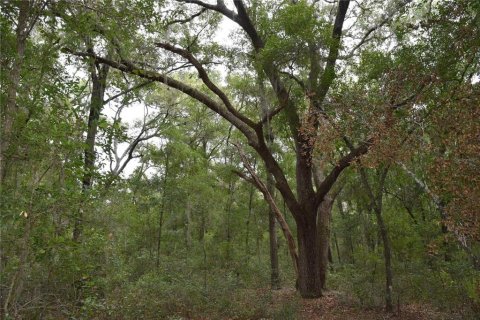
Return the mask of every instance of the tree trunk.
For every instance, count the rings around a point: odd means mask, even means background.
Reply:
[[[242,173],[237,172],[237,174],[257,187],[261,191],[264,196],[264,198],[270,207],[270,212],[274,214],[276,220],[279,224],[287,242],[288,250],[291,256],[295,272],[298,279],[298,255],[294,239],[290,230],[289,226],[284,217],[282,213],[276,204],[275,201],[267,187],[260,179],[256,174],[253,168],[249,163],[247,158],[239,147],[240,156],[245,166],[250,173],[251,179]],[[279,253],[278,252],[278,248],[275,248],[275,252]],[[277,262],[278,264],[278,257]]]
[[[16,31],[16,55],[13,62],[12,69],[8,72],[9,84],[7,88],[7,96],[1,117],[2,123],[0,137],[0,186],[6,176],[7,167],[7,163],[10,158],[9,149],[14,133],[14,128],[16,116],[18,112],[17,101],[17,93],[20,81],[20,73],[24,62],[26,42],[28,35],[28,22],[31,8],[29,1],[19,1],[19,12]]]
[[[391,263],[391,246],[386,226],[382,214],[382,207],[384,187],[385,182],[388,171],[388,166],[380,172],[377,194],[374,193],[368,181],[366,172],[364,168],[360,168],[361,179],[366,189],[370,199],[371,207],[375,214],[381,238],[383,243],[383,247],[385,268],[385,283],[386,287],[385,294],[386,312],[393,312],[393,275]]]
[[[276,228],[276,218],[273,209],[269,205],[269,238],[270,252],[271,274],[271,289],[280,289],[279,265],[278,256],[278,242]],[[269,174],[267,177],[267,188],[273,199],[273,196],[275,191],[273,177]]]
[[[346,233],[346,241],[350,250],[349,259],[351,263],[355,264],[354,251],[354,246],[352,236],[350,230],[351,228],[349,227]],[[337,200],[337,205],[338,211],[343,220],[346,221],[347,217],[346,218],[346,214],[344,211],[343,205],[341,199]],[[348,251],[349,250],[345,251],[348,252]]]
[[[331,195],[331,193],[326,195],[320,204],[317,210],[317,222],[318,242],[320,261],[320,278],[322,289],[326,289],[326,276],[328,268],[330,240],[330,232],[331,214],[332,206],[336,197],[341,190],[341,188]],[[323,173],[324,167],[324,162],[320,159],[315,159],[314,164],[312,167],[312,172],[315,185],[317,189],[321,187],[320,186],[325,177]]]
[[[202,244],[203,262],[203,285],[205,293],[207,289],[207,271],[208,273],[207,266],[207,251],[205,235],[206,231],[206,219],[205,212],[206,211],[202,210],[202,218],[201,231],[200,235]]]
[[[248,214],[247,220],[246,223],[246,229],[245,248],[245,252],[248,257],[250,253],[249,243],[250,229],[250,223],[253,210],[253,199],[254,191],[254,187],[253,184],[250,188],[249,195]]]
[[[393,276],[391,262],[391,246],[388,235],[386,227],[382,217],[381,212],[376,211],[377,223],[378,223],[383,243],[384,249],[385,270],[386,274],[386,296],[385,294],[386,310],[388,312],[393,312]]]
[[[342,262],[341,256],[339,248],[337,236],[335,232],[334,233],[334,238],[335,246],[337,254],[337,258],[340,265]]]
[[[322,294],[322,285],[320,275],[320,252],[318,244],[317,230],[315,218],[316,215],[311,214],[308,220],[307,216],[304,223],[297,223],[297,233],[299,252],[299,275],[297,285],[300,295],[304,298],[319,298]]]
[[[168,185],[169,163],[169,157],[170,155],[168,150],[166,150],[165,170],[162,182],[162,197],[161,201],[159,217],[158,234],[157,238],[156,259],[156,268],[158,271],[160,264],[160,257],[161,245],[162,231],[164,219],[165,204],[167,193],[166,193]]]
[[[276,230],[276,220],[275,213],[270,205],[269,208],[269,242],[270,254],[271,276],[271,285],[272,289],[279,289],[280,287],[279,267],[278,256],[278,242]],[[262,80],[258,78],[260,104],[262,117],[266,116],[269,112],[269,109],[266,98],[264,85]],[[268,148],[271,150],[274,138],[272,129],[268,120],[263,126],[266,143]],[[267,181],[266,188],[274,200],[275,197],[275,181],[273,175],[267,172]]]
[[[185,224],[186,224],[185,228],[186,228],[185,232],[186,242],[186,247],[189,251],[192,247],[192,239],[191,228],[192,220],[191,216],[192,206],[190,200],[191,199],[187,199],[187,202],[185,210],[185,216],[186,220]]]
[[[92,89],[87,131],[87,136],[85,141],[84,158],[84,173],[82,179],[82,193],[84,201],[88,196],[88,191],[90,190],[92,183],[96,157],[95,152],[95,144],[98,127],[98,123],[103,105],[106,84],[109,68],[107,65],[99,66],[92,63],[91,68]],[[82,233],[83,217],[83,204],[81,204],[74,222],[73,236],[73,240],[77,242],[79,241]]]
[[[226,224],[226,236],[227,240],[226,255],[226,260],[229,261],[231,257],[231,249],[232,235],[231,224],[230,219],[231,221],[232,208],[234,200],[235,185],[233,180],[232,179],[229,183],[228,193],[229,192],[228,198],[225,210],[226,210],[227,215]]]
[[[330,222],[331,212],[333,201],[328,195],[324,200],[319,207],[317,221],[318,243],[320,259],[320,280],[322,285],[322,289],[326,289],[326,276],[328,268],[329,253],[330,233]]]

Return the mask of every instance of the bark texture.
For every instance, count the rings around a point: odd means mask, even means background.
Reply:
[[[317,224],[318,240],[319,251],[320,259],[320,280],[322,284],[322,289],[326,289],[326,275],[327,275],[329,259],[330,235],[331,226],[330,225],[331,217],[331,213],[333,202],[332,198],[327,196],[321,204],[318,210]]]
[[[103,106],[107,79],[110,66],[93,63],[90,66],[90,72],[92,83],[92,89],[89,107],[89,115],[87,127],[87,136],[85,141],[84,160],[83,168],[84,172],[82,179],[82,193],[84,200],[88,197],[88,193],[92,184],[96,158],[95,151],[95,144],[98,128],[98,123]],[[75,219],[73,233],[73,240],[77,242],[80,241],[83,224],[83,205],[82,203]]]

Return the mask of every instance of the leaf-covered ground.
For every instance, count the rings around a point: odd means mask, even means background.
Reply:
[[[297,319],[316,320],[378,320],[385,319],[408,320],[439,320],[462,319],[462,315],[447,314],[436,311],[427,305],[421,304],[415,304],[401,305],[393,314],[389,314],[380,308],[361,308],[351,301],[342,293],[334,291],[324,292],[324,296],[318,299],[300,300],[300,309],[297,314]],[[297,294],[294,289],[284,289],[275,291],[273,300],[280,304],[297,298]]]

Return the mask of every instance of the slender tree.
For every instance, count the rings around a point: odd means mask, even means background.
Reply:
[[[391,243],[388,230],[382,215],[383,205],[383,198],[385,182],[388,172],[388,167],[379,169],[379,179],[377,188],[375,192],[368,180],[367,172],[364,168],[359,168],[362,183],[367,193],[370,203],[371,210],[375,213],[376,220],[383,245],[383,250],[385,269],[385,304],[387,312],[393,312],[393,282],[392,259],[392,252]]]

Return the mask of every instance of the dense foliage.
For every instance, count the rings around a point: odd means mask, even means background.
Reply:
[[[342,303],[367,308],[382,308],[399,313],[418,303],[436,311],[439,319],[474,319],[480,312],[480,21],[480,4],[466,0],[424,1],[282,1],[235,1],[159,0],[75,1],[25,0],[1,2],[0,285],[1,317],[7,319],[300,319],[302,300],[333,292]],[[290,301],[278,300],[275,288],[298,288],[299,296]]]

